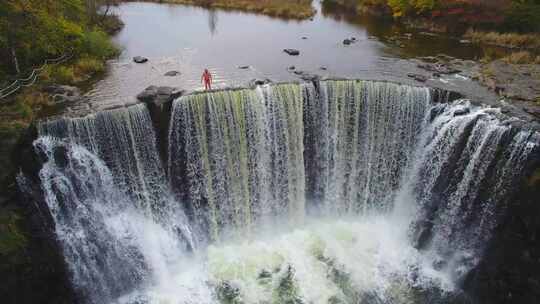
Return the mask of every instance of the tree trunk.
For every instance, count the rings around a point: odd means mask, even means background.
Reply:
[[[13,47],[11,47],[11,52],[13,64],[17,75],[21,73],[20,68],[18,60],[16,55],[15,48]]]

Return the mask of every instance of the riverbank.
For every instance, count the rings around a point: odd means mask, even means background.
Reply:
[[[487,32],[493,31],[510,33],[540,32],[540,4],[536,4],[531,1],[516,1],[508,0],[486,1],[478,1],[466,0],[462,1],[448,0],[430,0],[420,1],[404,0],[400,1],[386,0],[324,0],[322,5],[332,5],[344,7],[355,11],[359,14],[366,14],[391,18],[410,27],[434,32],[461,35],[471,28]]]
[[[274,17],[299,20],[306,19],[313,17],[316,11],[312,6],[312,0],[144,0],[144,2],[153,2],[162,3],[181,4],[228,10],[236,10],[262,14]],[[127,0],[126,2],[137,2],[137,0]]]

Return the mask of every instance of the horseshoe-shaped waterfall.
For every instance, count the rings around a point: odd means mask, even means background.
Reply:
[[[446,299],[462,296],[461,285],[469,273],[480,262],[498,224],[508,210],[528,162],[540,152],[540,134],[517,125],[497,109],[475,105],[466,100],[452,100],[436,90],[384,82],[345,80],[330,80],[313,83],[265,85],[252,89],[238,89],[186,95],[174,101],[170,113],[164,156],[158,146],[158,135],[146,104],[106,111],[80,118],[68,118],[40,123],[34,149],[44,160],[39,176],[45,202],[54,222],[54,227],[75,291],[88,303],[449,303]]]

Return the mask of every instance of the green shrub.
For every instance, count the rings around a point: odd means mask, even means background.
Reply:
[[[514,2],[511,6],[509,10],[505,14],[505,21],[504,26],[506,30],[522,32],[534,32],[540,31],[540,3],[533,3],[529,1],[525,1],[521,2]]]
[[[94,57],[104,59],[110,58],[115,56],[119,54],[119,50],[111,41],[107,34],[100,30],[94,30],[85,32],[82,39],[81,48],[81,53],[90,57]]]
[[[85,57],[80,59],[79,59],[75,65],[75,68],[76,74],[81,75],[90,75],[96,73],[104,72],[105,70],[105,65],[103,61],[98,59]]]
[[[6,257],[18,254],[21,250],[25,248],[27,240],[23,233],[21,231],[18,224],[20,217],[16,214],[12,212],[6,212],[2,209],[2,214],[0,214],[0,257]]]
[[[55,82],[65,84],[72,84],[76,82],[76,79],[73,67],[63,66],[58,66],[53,69],[52,77]]]

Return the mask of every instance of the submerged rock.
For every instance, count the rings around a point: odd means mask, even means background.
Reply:
[[[52,95],[52,101],[56,104],[60,104],[68,102],[72,103],[75,102],[80,101],[82,97],[81,92],[79,88],[73,86],[63,85],[52,85],[45,88],[44,91]]]
[[[406,75],[408,76],[408,77],[413,79],[419,82],[426,82],[428,78],[426,76],[418,74],[410,73]]]
[[[140,56],[135,56],[137,57],[133,57],[133,61],[136,63],[144,63],[148,61],[148,58]]]
[[[164,75],[165,76],[173,77],[182,74],[178,71],[173,70],[173,71],[166,72]]]
[[[238,69],[245,69],[243,70],[248,69],[251,67],[248,65],[244,65],[246,66],[239,66]]]
[[[441,63],[437,63],[431,64],[427,63],[425,64],[421,64],[417,65],[418,68],[431,72],[432,72],[440,74],[454,74],[459,73],[462,71],[461,70],[456,69],[447,64]]]
[[[289,55],[293,56],[297,56],[300,55],[300,51],[295,49],[288,48],[283,50],[283,51]]]
[[[349,45],[353,43],[353,41],[349,39],[344,39],[343,42],[344,45]]]

